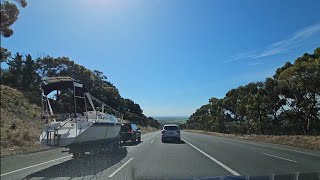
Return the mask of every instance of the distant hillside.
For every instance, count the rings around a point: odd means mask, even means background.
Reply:
[[[187,116],[159,116],[157,117],[152,117],[157,120],[158,120],[159,123],[163,126],[163,125],[172,123],[173,124],[185,124],[187,122],[188,118]]]
[[[0,85],[1,91],[1,155],[11,154],[17,152],[27,151],[27,150],[40,148],[39,137],[43,124],[40,120],[40,116],[41,110],[37,105],[31,103],[27,100],[22,92],[4,85]]]
[[[187,121],[189,117],[187,116],[154,116],[156,117],[152,117],[155,119],[161,121]]]

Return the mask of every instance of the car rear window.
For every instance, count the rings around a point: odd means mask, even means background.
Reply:
[[[131,124],[132,129],[135,131],[137,130],[137,128],[136,124]]]
[[[164,129],[167,130],[178,130],[178,127],[176,126],[164,126]]]

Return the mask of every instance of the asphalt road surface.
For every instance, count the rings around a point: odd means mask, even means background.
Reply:
[[[153,178],[200,178],[216,176],[229,176],[233,175],[250,176],[266,175],[270,176],[280,174],[292,174],[296,177],[303,173],[320,172],[320,152],[295,148],[287,146],[225,138],[208,135],[198,134],[187,132],[182,132],[181,136],[183,141],[179,143],[161,143],[161,131],[152,133],[146,134],[142,136],[142,142],[136,145],[126,144],[118,153],[99,155],[87,155],[78,159],[73,159],[64,148],[63,148],[23,155],[10,156],[1,159],[1,179],[69,179],[117,179],[121,180],[126,179]]]

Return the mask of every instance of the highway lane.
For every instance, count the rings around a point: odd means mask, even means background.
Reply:
[[[129,160],[134,152],[143,150],[144,148],[150,144],[145,142],[155,138],[161,132],[155,132],[142,135],[142,143],[132,146],[128,143],[116,154],[109,154],[90,156],[78,159],[72,159],[72,156],[67,153],[65,148],[62,148],[46,151],[23,155],[12,156],[1,158],[1,179],[19,179],[26,178],[30,179],[53,178],[69,177],[72,178],[91,179],[94,177],[106,178],[124,163],[128,158]]]
[[[182,132],[182,137],[185,141],[181,143],[162,143],[160,138],[161,132],[153,132],[142,136],[142,143],[134,146],[127,145],[120,151],[116,154],[108,154],[104,155],[88,156],[78,159],[72,159],[69,154],[64,152],[64,148],[24,155],[13,156],[1,159],[1,179],[20,179],[24,178],[31,179],[106,179],[130,179],[133,177],[171,177],[175,178],[194,177],[202,177],[228,175],[270,175],[273,173],[279,174],[311,172],[319,172],[320,168],[320,152],[300,149],[286,146],[224,138],[207,135]]]
[[[231,167],[236,171],[243,175],[269,175],[274,173],[277,174],[285,174],[297,172],[301,173],[320,172],[320,154],[318,151],[304,150],[297,148],[287,146],[256,142],[239,140],[208,135],[184,132],[184,139],[190,142],[197,147],[220,160],[225,164]]]

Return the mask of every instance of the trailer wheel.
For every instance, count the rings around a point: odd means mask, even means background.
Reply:
[[[73,158],[79,158],[80,154],[79,152],[73,152],[75,153],[71,153],[73,154]]]
[[[117,152],[119,150],[120,146],[120,142],[117,142],[113,144],[112,147],[112,152]]]

